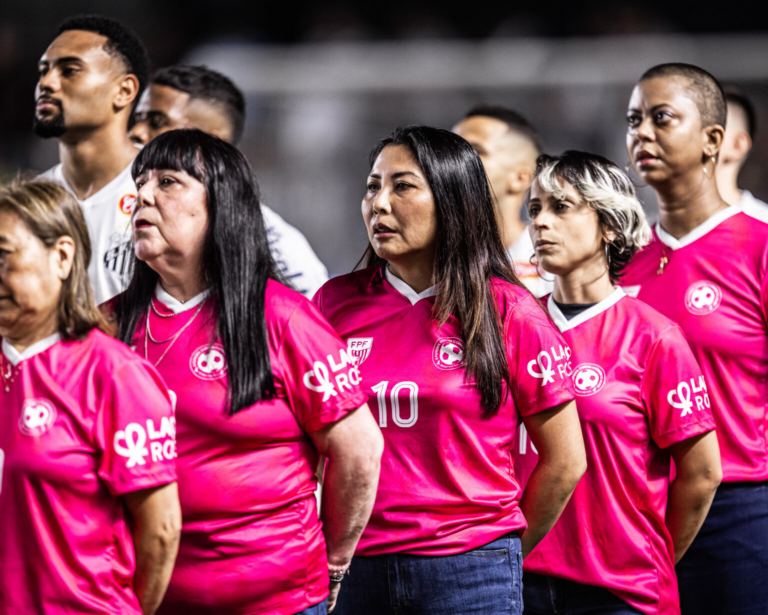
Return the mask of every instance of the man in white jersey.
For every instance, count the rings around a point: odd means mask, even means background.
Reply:
[[[505,246],[519,278],[537,298],[552,292],[554,283],[541,277],[540,271],[532,261],[534,253],[533,245],[522,215],[522,207],[536,169],[536,160],[541,151],[539,135],[530,122],[517,112],[500,106],[490,105],[480,105],[470,110],[463,119],[453,127],[453,132],[467,140],[478,153],[484,165],[497,205],[497,212]]]
[[[756,113],[751,101],[741,92],[732,87],[725,90],[727,105],[727,120],[724,140],[719,155],[716,171],[717,186],[723,199],[731,205],[740,207],[744,212],[754,218],[768,222],[768,204],[754,197],[749,191],[738,189],[738,176],[751,151],[756,130]]]
[[[243,94],[226,76],[202,66],[177,65],[158,70],[151,78],[149,86],[142,96],[137,107],[135,124],[130,134],[137,144],[144,145],[163,132],[184,128],[196,128],[236,145],[242,136],[245,117],[245,102]],[[262,211],[272,254],[283,277],[297,290],[309,298],[328,280],[328,272],[301,232],[283,220],[276,212],[262,204]]]
[[[124,24],[106,17],[90,15],[68,18],[59,28],[57,36],[40,59],[38,66],[39,78],[35,93],[36,104],[34,126],[36,134],[44,138],[58,138],[61,163],[43,174],[40,178],[56,182],[71,192],[82,205],[90,236],[93,252],[88,271],[98,305],[121,293],[129,279],[130,215],[136,192],[129,168],[138,150],[128,137],[127,130],[133,107],[148,79],[150,61],[139,37]]]

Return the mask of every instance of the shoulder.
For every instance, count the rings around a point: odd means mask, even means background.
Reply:
[[[535,298],[531,292],[524,287],[493,277],[490,282],[493,294],[496,300],[502,321],[519,318],[532,318],[536,321],[549,322],[549,318],[542,304]]]
[[[615,305],[619,311],[619,318],[624,325],[627,332],[634,337],[644,337],[652,346],[661,339],[684,338],[682,330],[678,324],[641,300],[630,296],[626,296]]]
[[[124,343],[110,336],[99,330],[94,329],[81,341],[67,342],[80,346],[83,356],[83,360],[90,364],[91,369],[102,378],[111,379],[122,371],[129,367],[152,367],[146,360]]]
[[[380,284],[383,280],[380,265],[375,265],[364,269],[332,278],[323,285],[318,292],[316,303],[325,307],[341,303],[348,299],[352,299],[364,293],[375,284]]]

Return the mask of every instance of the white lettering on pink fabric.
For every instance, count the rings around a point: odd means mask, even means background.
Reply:
[[[44,399],[26,399],[22,406],[21,414],[19,418],[19,427],[22,434],[29,436],[39,436],[45,433],[53,424],[56,418],[56,410],[52,403]]]
[[[567,378],[571,375],[572,371],[569,360],[571,355],[570,347],[561,345],[558,347],[552,346],[550,351],[544,350],[540,351],[535,359],[528,362],[527,367],[528,373],[535,378],[542,379],[542,387],[554,382],[556,374],[561,379]],[[535,366],[538,366],[538,371],[535,371]]]
[[[307,371],[303,376],[303,383],[308,389],[323,394],[322,402],[326,402],[331,397],[345,390],[353,390],[353,385],[359,384],[362,379],[356,365],[356,361],[346,350],[342,349],[339,352],[339,359],[338,363],[330,353],[326,358],[331,370],[323,361],[314,361],[312,370]],[[350,366],[346,373],[336,373]],[[332,381],[331,373],[335,374]]]
[[[667,399],[670,404],[674,407],[682,410],[680,417],[693,413],[694,403],[697,411],[710,408],[710,402],[703,377],[699,375],[698,386],[693,378],[688,381],[682,381],[674,388],[668,392]],[[695,393],[701,393],[701,395],[695,395]],[[677,397],[677,402],[674,398]]]
[[[348,354],[355,360],[358,367],[369,357],[372,347],[373,337],[368,337],[364,338],[350,338],[347,340],[348,350]]]

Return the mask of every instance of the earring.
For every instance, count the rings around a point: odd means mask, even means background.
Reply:
[[[631,167],[631,163],[628,162],[625,166],[624,168],[625,174],[627,174],[628,176]]]
[[[707,164],[703,165],[703,171],[705,176],[708,177],[709,177],[706,166],[706,165]]]
[[[544,271],[540,269],[538,261],[534,262],[535,254],[532,254],[529,260],[530,264],[536,267],[536,270],[539,277],[546,282],[554,282],[554,277],[550,280],[544,277]]]
[[[606,257],[607,261],[607,266],[610,273],[611,262],[610,249],[609,249],[611,244],[610,243],[606,243],[605,248]]]

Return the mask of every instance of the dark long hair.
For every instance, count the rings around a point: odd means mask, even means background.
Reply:
[[[452,314],[458,319],[465,347],[466,372],[473,376],[480,392],[484,419],[496,416],[505,398],[504,385],[509,395],[511,382],[502,328],[489,280],[494,277],[522,287],[506,254],[497,222],[488,180],[480,158],[467,141],[449,131],[425,126],[409,126],[396,130],[377,144],[370,154],[369,162],[371,169],[384,147],[402,144],[410,149],[424,173],[433,193],[437,218],[434,270],[436,289],[435,315],[441,327]],[[369,244],[364,258],[369,266],[384,263]]]
[[[265,318],[265,290],[269,279],[279,279],[270,251],[260,205],[260,191],[254,172],[245,158],[234,146],[198,130],[177,130],[162,134],[143,148],[134,161],[132,169],[133,179],[151,169],[166,169],[185,172],[205,185],[209,223],[204,245],[202,277],[207,286],[214,289],[216,330],[224,349],[228,365],[227,411],[232,414],[275,395],[275,387],[271,369]],[[159,277],[157,273],[133,255],[133,275],[129,286],[115,307],[119,330],[118,336],[125,343],[132,344],[136,328],[143,314],[147,312]]]

